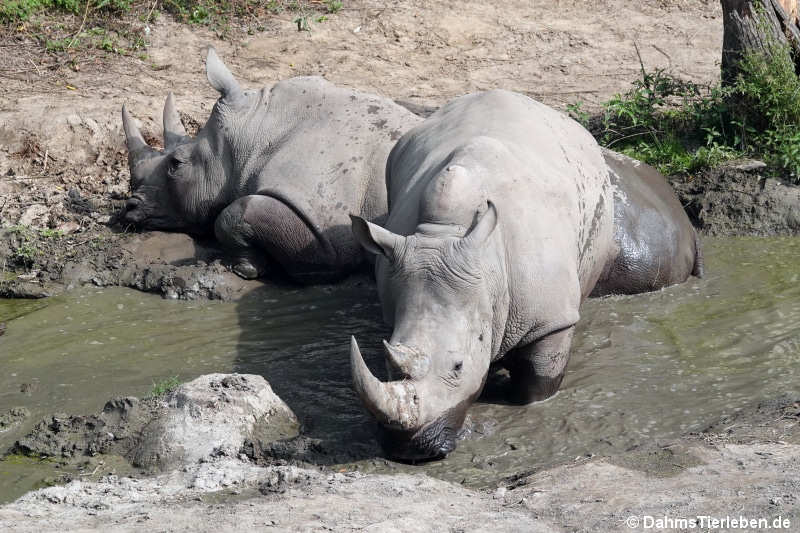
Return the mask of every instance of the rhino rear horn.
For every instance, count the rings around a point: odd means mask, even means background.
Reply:
[[[135,151],[148,146],[138,128],[129,114],[125,104],[122,105],[122,117],[123,127],[126,137],[126,142],[128,150],[131,154]]]
[[[163,118],[164,140],[165,149],[169,149],[180,143],[187,135],[175,106],[173,93],[169,92],[163,110]]]
[[[416,350],[404,345],[394,345],[384,340],[383,341],[387,361],[391,367],[403,373],[404,377],[415,379],[420,379],[427,375],[430,365],[430,359]]]
[[[234,101],[242,95],[242,89],[230,71],[220,59],[215,51],[214,47],[209,47],[206,62],[206,70],[208,81],[221,95],[224,100],[229,103]]]
[[[496,227],[498,219],[496,207],[493,202],[488,201],[488,209],[482,214],[473,227],[463,238],[466,244],[478,246],[484,244]]]

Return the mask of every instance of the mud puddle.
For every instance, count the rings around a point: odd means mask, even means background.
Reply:
[[[371,367],[379,370],[380,338],[388,336],[372,284],[361,279],[333,287],[255,289],[237,303],[170,301],[128,289],[86,289],[47,300],[45,308],[15,308],[16,302],[0,301],[0,320],[7,320],[7,332],[0,340],[0,415],[15,407],[25,407],[31,415],[0,433],[0,449],[4,450],[46,415],[56,412],[92,414],[113,396],[147,396],[153,383],[174,376],[184,381],[209,372],[260,373],[303,421],[303,437],[260,451],[274,458],[371,471],[415,471],[478,487],[495,485],[505,478],[593,454],[613,454],[655,441],[666,443],[680,435],[702,429],[719,419],[767,398],[800,392],[796,368],[800,355],[800,271],[800,238],[719,238],[705,241],[707,278],[651,294],[595,300],[585,303],[565,382],[557,396],[542,404],[524,407],[479,403],[470,410],[469,434],[446,460],[417,466],[395,464],[381,459],[373,437],[373,426],[360,407],[350,384],[347,347],[350,334],[357,335]],[[27,490],[37,477],[23,465],[5,468],[0,462],[0,501],[7,501]]]

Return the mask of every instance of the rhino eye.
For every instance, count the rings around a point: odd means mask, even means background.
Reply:
[[[455,373],[459,373],[462,369],[463,365],[463,361],[459,361],[455,363],[453,367],[453,370]]]
[[[170,174],[174,174],[179,168],[182,162],[174,156],[170,158],[168,165],[168,173]]]

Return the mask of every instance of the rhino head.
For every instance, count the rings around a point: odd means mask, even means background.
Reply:
[[[194,231],[202,232],[225,203],[225,188],[231,166],[227,152],[223,118],[241,101],[244,93],[231,73],[218,57],[213,48],[209,48],[206,64],[207,76],[210,83],[221,95],[208,122],[194,138],[189,137],[182,125],[171,92],[167,97],[163,112],[164,150],[157,150],[147,144],[124,105],[122,109],[122,120],[129,154],[128,158],[131,177],[131,195],[122,214],[123,222],[145,229]]]
[[[487,376],[497,335],[493,327],[493,285],[498,276],[494,254],[487,252],[487,246],[497,221],[497,212],[490,202],[488,208],[465,236],[422,231],[403,237],[353,215],[352,226],[354,234],[363,247],[378,257],[380,295],[385,317],[393,327],[392,340],[383,342],[390,380],[384,383],[374,376],[365,363],[355,338],[351,338],[351,368],[354,386],[364,404],[381,425],[383,446],[388,455],[398,459],[416,461],[443,457],[455,449],[457,436],[469,407],[480,394]]]

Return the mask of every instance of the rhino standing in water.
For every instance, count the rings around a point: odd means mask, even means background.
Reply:
[[[132,193],[121,220],[144,229],[172,230],[213,234],[232,253],[235,272],[246,279],[260,276],[266,257],[277,263],[297,282],[319,282],[340,277],[359,265],[365,256],[351,234],[348,214],[355,213],[371,221],[386,214],[385,163],[395,141],[421,119],[391,100],[336,86],[319,77],[295,77],[260,90],[243,90],[213,49],[209,48],[206,65],[208,81],[221,95],[204,127],[192,138],[186,135],[170,93],[164,108],[164,151],[148,146],[123,105],[122,116],[129,154]]]
[[[351,363],[354,385],[366,406],[382,425],[386,452],[397,459],[418,460],[440,457],[452,451],[468,407],[481,392],[492,364],[497,363],[510,370],[509,399],[522,404],[545,399],[556,393],[563,378],[581,302],[592,293],[636,293],[683,281],[701,268],[695,233],[672,192],[665,192],[643,164],[601,150],[588,131],[564,115],[522,95],[499,90],[459,97],[403,136],[390,155],[387,170],[389,213],[385,228],[352,216],[352,230],[361,244],[377,257],[376,276],[385,319],[393,326],[392,337],[383,343],[391,380],[382,383],[366,366],[355,338],[351,338]]]

